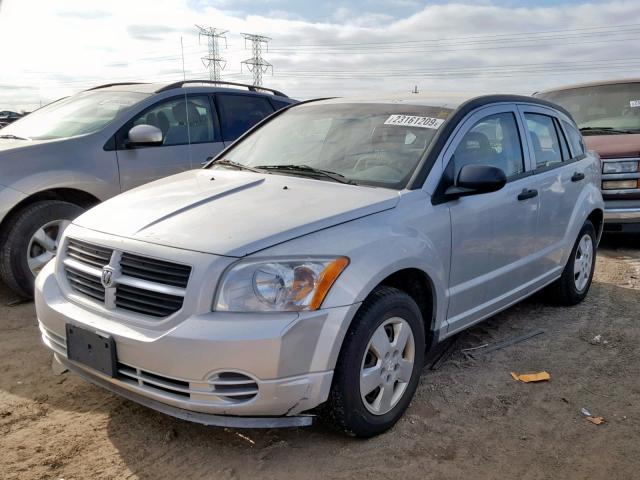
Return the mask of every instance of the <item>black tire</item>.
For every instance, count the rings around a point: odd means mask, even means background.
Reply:
[[[580,231],[577,238],[561,277],[547,288],[547,292],[550,299],[555,303],[560,305],[569,306],[575,305],[583,301],[587,295],[591,285],[595,267],[596,258],[597,236],[596,231],[591,221],[587,220]],[[576,260],[576,254],[578,250],[580,242],[584,235],[590,235],[592,243],[592,254],[590,271],[586,285],[580,290],[577,288],[574,273],[574,267]]]
[[[397,422],[409,405],[418,385],[424,362],[425,346],[425,328],[420,310],[414,300],[407,294],[397,289],[388,287],[379,287],[366,299],[354,318],[343,343],[334,374],[332,386],[327,404],[325,418],[331,426],[353,436],[364,438],[375,436],[389,429]],[[410,325],[414,341],[414,362],[410,380],[398,402],[389,412],[379,415],[372,414],[365,406],[360,394],[360,372],[370,339],[378,327],[384,322],[394,317],[400,317]]]
[[[32,298],[35,279],[27,263],[27,250],[31,239],[38,229],[50,222],[57,220],[73,220],[85,210],[74,204],[57,200],[44,200],[29,205],[15,215],[7,224],[0,235],[0,277],[11,290],[25,298]]]

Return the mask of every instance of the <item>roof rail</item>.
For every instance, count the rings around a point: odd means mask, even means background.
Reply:
[[[182,87],[187,84],[201,84],[224,85],[244,87],[253,92],[265,91],[280,96],[288,98],[288,96],[281,92],[273,89],[260,86],[256,86],[247,84],[233,82],[223,81],[201,80],[183,80],[164,86],[155,92],[158,93],[169,90]]]
[[[145,82],[120,82],[118,83],[113,83],[105,84],[90,88],[84,91],[89,91],[115,86],[136,85],[145,84]]]

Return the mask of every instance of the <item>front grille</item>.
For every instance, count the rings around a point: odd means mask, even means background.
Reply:
[[[65,266],[65,270],[69,284],[74,291],[88,296],[94,299],[104,302],[105,298],[105,290],[100,281],[99,277],[94,276],[69,266]]]
[[[72,258],[83,264],[99,268],[101,269],[110,262],[113,250],[108,248],[94,245],[74,239],[69,239],[66,252],[68,257]]]
[[[124,382],[132,380],[137,384],[141,386],[145,386],[152,389],[156,389],[176,396],[190,398],[189,387],[189,382],[170,378],[154,374],[122,363],[118,363],[118,372]]]
[[[183,288],[187,286],[188,281],[191,271],[191,267],[161,260],[152,259],[129,253],[123,253],[120,262],[122,273],[124,275]]]
[[[234,372],[223,372],[215,375],[205,384],[197,383],[193,385],[187,381],[156,374],[122,363],[118,363],[118,371],[121,381],[153,390],[158,390],[163,394],[167,393],[178,398],[190,398],[194,400],[211,402],[220,401],[227,403],[242,403],[252,399],[258,395],[259,389],[257,382],[246,375]]]
[[[182,307],[183,301],[183,297],[164,293],[155,292],[127,285],[121,284],[117,286],[115,294],[115,303],[117,307],[152,316],[159,317],[165,317],[177,311]]]
[[[68,238],[63,265],[69,285],[74,292],[103,304],[108,308],[117,308],[157,318],[166,317],[182,309],[185,291],[191,272],[190,266],[147,257],[127,252],[122,252],[76,239]],[[108,265],[113,271],[113,285],[106,289],[102,283],[103,268]]]

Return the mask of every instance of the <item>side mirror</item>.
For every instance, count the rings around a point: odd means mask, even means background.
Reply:
[[[155,146],[162,145],[163,141],[163,133],[159,128],[153,125],[141,124],[142,125],[137,125],[131,128],[128,133],[128,146],[132,147],[149,146]]]
[[[444,194],[450,197],[459,197],[491,192],[499,190],[504,187],[507,181],[504,171],[496,167],[485,165],[464,165],[461,169],[458,175],[456,185],[449,187]]]

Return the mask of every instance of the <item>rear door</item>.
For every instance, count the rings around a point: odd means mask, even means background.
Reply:
[[[203,162],[220,152],[224,147],[217,115],[209,95],[182,95],[162,100],[135,116],[116,133],[116,145],[120,176],[121,189],[124,191],[165,176],[200,167]],[[147,124],[158,127],[163,133],[163,144],[158,146],[131,147],[127,142],[129,131],[134,125]]]
[[[491,165],[502,169],[509,180],[500,191],[464,197],[449,202],[452,234],[452,246],[448,311],[449,331],[456,331],[484,318],[498,309],[513,302],[529,291],[531,275],[537,252],[533,238],[536,234],[539,199],[532,183],[527,156],[522,144],[524,133],[515,105],[506,104],[482,109],[466,120],[445,155],[444,164],[457,175],[462,166],[469,164]]]
[[[548,108],[529,105],[520,105],[519,108],[525,124],[529,153],[532,159],[535,183],[540,195],[540,211],[538,225],[538,234],[534,237],[541,254],[536,275],[555,275],[563,269],[562,261],[567,245],[573,245],[573,242],[566,242],[565,237],[568,233],[568,227],[585,180],[584,167],[580,161],[585,158],[581,151],[574,154],[570,148],[567,135],[555,111]]]
[[[236,93],[219,93],[215,96],[219,114],[223,140],[227,146],[260,121],[274,112],[274,108],[267,98],[261,95]]]

